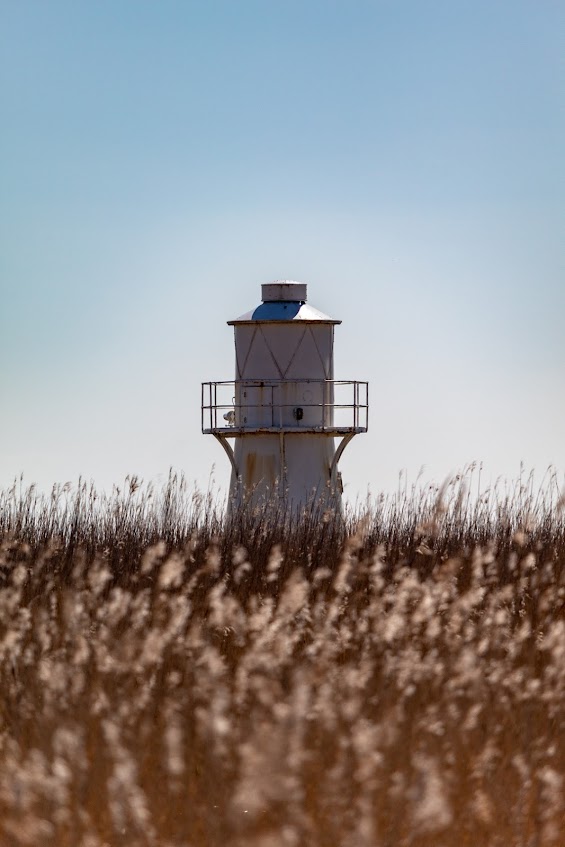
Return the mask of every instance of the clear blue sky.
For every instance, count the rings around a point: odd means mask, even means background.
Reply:
[[[341,461],[348,494],[395,489],[399,470],[438,480],[472,460],[482,460],[489,475],[516,476],[521,461],[543,473],[550,462],[565,470],[564,92],[565,8],[558,0],[428,0],[205,2],[105,2],[4,0],[0,8],[0,485],[21,473],[42,487],[82,475],[106,488],[129,472],[157,480],[172,466],[205,486],[213,463],[218,485],[227,484],[229,465],[217,442],[199,433],[199,383],[233,376],[233,335],[224,322],[257,305],[261,283],[282,277],[308,282],[310,303],[344,322],[336,331],[336,377],[371,380],[371,432],[354,440]]]

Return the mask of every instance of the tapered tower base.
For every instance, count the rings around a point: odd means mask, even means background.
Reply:
[[[340,479],[334,471],[335,446],[333,437],[311,434],[307,435],[282,432],[278,434],[268,434],[237,438],[234,447],[234,460],[237,471],[233,468],[229,495],[233,508],[244,504],[259,505],[269,498],[277,497],[282,499],[288,509],[294,512],[306,507],[311,508],[329,507],[342,510]]]

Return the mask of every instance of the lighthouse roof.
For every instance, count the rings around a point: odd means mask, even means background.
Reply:
[[[318,310],[307,303],[307,284],[286,280],[280,280],[275,282],[262,285],[262,303],[254,309],[233,320],[228,321],[229,325],[243,324],[258,322],[281,322],[298,321],[304,323],[318,323],[341,324],[340,320],[333,319]]]

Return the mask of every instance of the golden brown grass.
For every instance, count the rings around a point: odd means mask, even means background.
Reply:
[[[48,499],[15,486],[0,497],[0,845],[80,847],[286,847],[481,847],[562,847],[565,842],[565,516],[554,476],[537,492],[530,479],[488,492],[473,492],[473,470],[442,487],[424,487],[377,500],[340,522],[323,513],[288,516],[275,504],[225,521],[212,497],[189,496],[182,480],[171,477],[163,492],[140,487],[134,479],[105,499],[83,484],[74,490],[56,489]]]

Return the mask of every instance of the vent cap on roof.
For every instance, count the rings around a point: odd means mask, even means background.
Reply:
[[[248,324],[258,322],[271,322],[286,323],[292,321],[300,321],[308,323],[327,323],[337,325],[342,321],[333,319],[319,311],[307,303],[307,284],[283,280],[262,285],[262,303],[254,309],[233,320],[228,321],[228,325]]]
[[[307,284],[291,281],[284,280],[266,284],[262,284],[262,302],[307,302]]]

